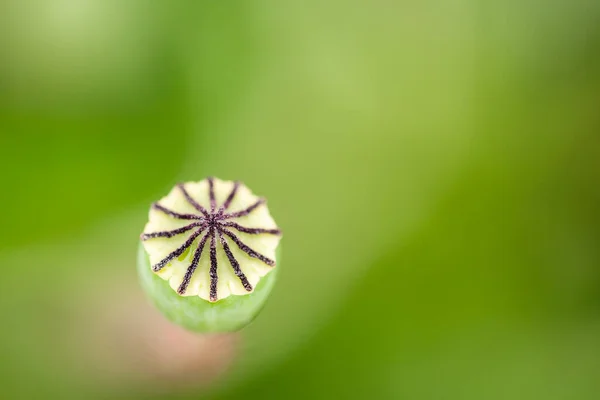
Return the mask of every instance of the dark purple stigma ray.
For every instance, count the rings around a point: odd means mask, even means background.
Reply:
[[[205,218],[201,216],[193,214],[181,214],[173,211],[164,207],[157,203],[154,203],[152,206],[153,208],[162,212],[168,215],[177,219],[190,220],[202,220]]]
[[[227,219],[236,218],[248,215],[249,214],[255,209],[266,202],[265,198],[260,198],[253,204],[247,208],[243,210],[232,213],[229,213],[223,214],[223,219]]]
[[[202,238],[197,249],[196,250],[191,264],[188,268],[180,285],[176,292],[182,296],[186,291],[192,277],[197,267],[210,232],[210,229]]]
[[[235,274],[240,280],[246,291],[250,292],[254,289],[245,275],[242,271],[238,262],[235,258],[230,249],[225,239],[219,230],[218,234],[224,251],[225,252]]]
[[[214,228],[211,228],[210,231],[211,238],[210,247],[210,258],[211,264],[209,272],[210,280],[210,292],[209,297],[211,302],[214,302],[218,300],[217,293],[217,287],[218,279],[217,268],[216,245],[216,237]]]
[[[223,215],[224,211],[226,211],[230,205],[236,194],[240,185],[240,181],[235,181],[232,189],[230,193],[223,204],[220,208],[218,213],[220,216]]]
[[[187,232],[195,227],[202,226],[205,222],[196,222],[174,230],[168,231],[164,231],[149,233],[142,233],[140,237],[142,241],[150,239],[159,237],[170,238],[177,235]]]
[[[270,266],[275,266],[275,261],[268,258],[255,251],[245,244],[235,235],[230,231],[220,226],[220,233],[224,234],[230,237],[236,244],[239,248],[251,257],[256,258],[266,264]]]
[[[214,190],[214,178],[211,177],[207,178],[207,179],[209,187],[209,195],[211,210],[211,214],[215,212],[216,206],[216,202]]]
[[[177,257],[184,253],[187,248],[191,246],[194,241],[202,232],[206,227],[206,225],[203,225],[187,239],[185,243],[165,257],[165,258],[158,263],[151,267],[155,273],[159,271],[167,264],[172,260]]]
[[[257,259],[270,266],[275,266],[275,261],[257,252],[244,243],[232,232],[225,228],[231,228],[246,234],[265,234],[280,235],[281,231],[277,228],[270,229],[245,227],[233,221],[226,220],[241,217],[248,215],[261,205],[266,203],[265,198],[260,198],[254,203],[245,209],[230,213],[226,213],[236,195],[241,184],[239,181],[235,181],[232,189],[225,201],[216,212],[217,207],[214,189],[214,177],[207,178],[210,203],[210,212],[190,196],[182,183],[177,185],[188,202],[203,215],[177,213],[155,202],[152,207],[176,219],[197,221],[173,230],[148,233],[142,233],[141,240],[145,240],[162,237],[167,238],[182,234],[195,228],[199,228],[190,235],[184,243],[151,268],[154,272],[158,272],[174,259],[184,253],[207,228],[209,229],[200,240],[190,264],[177,291],[181,296],[185,293],[198,266],[208,239],[210,236],[210,267],[209,271],[210,283],[209,298],[211,302],[216,302],[218,298],[218,279],[217,236],[235,274],[240,280],[246,291],[251,292],[253,287],[242,270],[238,261],[233,254],[225,235],[229,237],[238,247],[242,251],[249,256]]]
[[[188,202],[189,203],[197,210],[203,214],[204,216],[208,218],[210,214],[209,213],[206,209],[192,198],[187,191],[182,183],[180,183],[177,185],[180,190]]]
[[[231,221],[221,222],[221,226],[232,227],[240,232],[252,234],[266,234],[281,235],[281,230],[277,229],[251,228],[245,227]]]

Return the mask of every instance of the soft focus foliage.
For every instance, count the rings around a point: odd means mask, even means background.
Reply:
[[[449,1],[344,2],[340,1],[168,2],[81,0],[7,1],[0,4],[0,165],[3,181],[0,299],[0,383],[5,398],[58,398],[155,397],[275,399],[299,398],[450,399],[597,399],[600,388],[600,115],[600,3],[585,0],[480,2],[475,0]],[[128,366],[119,339],[137,333],[139,315],[122,305],[140,292],[135,275],[136,249],[149,204],[180,180],[199,180],[208,175],[241,180],[269,199],[269,209],[285,233],[284,267],[268,304],[257,320],[242,332],[233,365],[201,388],[157,391],[139,384],[136,365]],[[104,333],[121,313],[130,321],[113,337]]]

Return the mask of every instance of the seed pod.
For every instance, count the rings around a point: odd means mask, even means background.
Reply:
[[[277,270],[276,263],[279,258],[278,249],[281,234],[268,210],[265,199],[256,196],[241,182],[224,181],[214,178],[208,178],[202,181],[177,184],[168,195],[152,205],[149,214],[149,221],[142,232],[138,255],[138,271],[142,286],[157,307],[168,319],[190,330],[201,332],[224,332],[238,330],[253,320],[264,304],[275,282]]]

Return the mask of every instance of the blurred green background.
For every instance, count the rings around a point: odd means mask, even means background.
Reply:
[[[2,176],[0,262],[0,398],[20,398],[398,399],[599,399],[600,391],[600,2],[592,1],[348,1],[165,2],[101,0],[4,1],[0,3],[0,168]],[[130,298],[143,299],[134,274],[137,243],[150,204],[180,180],[199,180],[208,175],[240,180],[270,200],[270,210],[285,233],[282,275],[266,308],[255,322],[239,334],[231,363],[220,373],[198,385],[177,386],[177,378],[147,376],[140,364],[159,363],[149,350],[146,361],[132,364],[128,351],[147,328],[136,319],[149,305],[126,308]]]

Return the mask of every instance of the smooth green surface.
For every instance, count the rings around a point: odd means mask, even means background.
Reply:
[[[169,285],[167,281],[162,279],[152,272],[148,257],[141,243],[138,247],[137,269],[141,284],[153,304],[171,321],[192,331],[204,333],[234,332],[244,327],[257,317],[266,302],[276,280],[276,276],[279,272],[281,247],[277,248],[277,267],[260,280],[254,291],[250,294],[242,296],[233,295],[214,303],[204,300],[197,296],[179,296]]]

